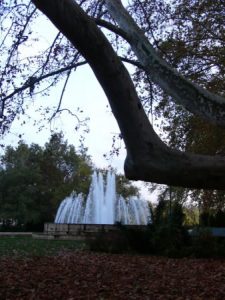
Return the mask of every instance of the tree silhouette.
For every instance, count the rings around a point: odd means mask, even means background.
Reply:
[[[225,100],[222,96],[213,94],[185,78],[174,69],[156,52],[138,24],[131,16],[120,0],[91,1],[55,0],[31,0],[36,7],[44,13],[47,17],[72,44],[77,49],[66,58],[70,61],[70,67],[87,62],[92,69],[97,79],[101,85],[107,97],[113,113],[121,131],[121,135],[125,143],[127,151],[127,157],[125,163],[125,174],[129,179],[146,181],[193,188],[224,189],[225,179],[224,175],[225,167],[225,159],[223,155],[201,155],[184,152],[170,148],[161,140],[154,130],[143,107],[130,75],[122,62],[129,61],[146,73],[154,83],[162,89],[166,94],[170,95],[170,99],[179,103],[189,111],[214,124],[224,127]],[[133,51],[133,55],[136,59],[130,60],[126,58],[122,59],[113,48],[113,42],[108,39],[106,34],[100,27],[106,28],[127,42],[127,47]],[[30,86],[30,93],[32,93],[41,77],[40,74],[38,78],[26,83]],[[4,121],[4,106],[10,95],[2,99],[2,113],[1,117]],[[48,77],[50,73],[42,76]]]

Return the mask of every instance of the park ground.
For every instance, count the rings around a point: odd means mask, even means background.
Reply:
[[[30,238],[0,238],[0,300],[23,300],[28,299],[59,300],[97,299],[101,300],[108,299],[122,300],[137,299],[163,299],[216,299],[221,300],[225,299],[225,260],[213,259],[198,259],[186,258],[178,259],[152,256],[146,255],[114,254],[91,252],[83,247],[82,243],[78,243],[66,241],[35,241]]]

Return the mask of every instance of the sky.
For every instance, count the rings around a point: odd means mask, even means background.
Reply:
[[[108,105],[107,100],[93,73],[88,66],[83,66],[72,76],[68,85],[63,101],[62,108],[67,108],[76,113],[81,120],[88,118],[87,124],[90,131],[86,134],[84,144],[88,147],[88,151],[94,160],[97,166],[101,167],[105,167],[113,162],[120,172],[123,166],[123,160],[125,153],[124,145],[122,146],[121,153],[118,157],[115,157],[107,161],[103,155],[111,149],[113,135],[119,133],[119,129]],[[11,133],[9,133],[5,140],[9,144],[19,141],[18,135],[23,132],[22,139],[30,143],[38,143],[42,145],[48,140],[52,130],[57,132],[62,130],[66,139],[78,149],[79,143],[79,138],[85,128],[80,128],[77,132],[75,128],[78,123],[75,117],[71,116],[66,111],[61,114],[56,116],[51,123],[43,123],[46,127],[39,131],[40,125],[33,126],[34,121],[40,117],[40,113],[36,111],[44,102],[53,105],[57,105],[61,91],[59,87],[55,87],[52,91],[49,97],[36,97],[35,101],[29,104],[29,108],[26,113],[31,119],[22,116],[14,122],[11,128]],[[24,120],[26,124],[20,127]]]
[[[79,111],[84,111],[78,114],[81,119],[87,117],[89,118],[88,125],[89,133],[85,134],[84,146],[88,148],[88,153],[91,157],[94,164],[97,168],[106,168],[110,165],[120,173],[124,174],[123,166],[126,155],[126,150],[123,142],[118,139],[118,145],[120,145],[120,151],[118,156],[114,154],[111,158],[109,153],[112,148],[112,138],[120,132],[117,124],[108,104],[107,98],[104,93],[91,70],[88,66],[82,66],[72,77],[67,88],[63,102],[63,107],[73,110],[79,107]],[[51,124],[47,123],[42,123],[46,126],[39,131],[39,126],[34,126],[34,120],[39,119],[39,113],[35,112],[44,101],[54,102],[58,102],[60,88],[55,88],[47,99],[40,99],[37,97],[34,102],[29,105],[29,109],[26,111],[26,115],[29,115],[30,119],[26,117],[21,117],[13,122],[11,129],[11,133],[7,134],[4,140],[5,145],[9,145],[16,146],[20,139],[19,136],[22,132],[22,140],[29,144],[36,143],[42,146],[48,141],[51,134],[51,130],[58,132],[62,131],[66,140],[77,148],[80,146],[79,139],[83,132],[82,128],[77,131],[74,129],[77,124],[76,118],[72,117],[66,111],[62,115],[56,117]],[[155,195],[150,195],[147,189],[141,181],[135,183],[141,190],[141,197],[155,202]],[[23,121],[27,122],[21,127]],[[103,155],[107,153],[107,158]]]
[[[76,111],[80,119],[89,118],[88,125],[89,133],[85,134],[84,146],[88,148],[88,153],[96,167],[100,168],[104,168],[110,165],[118,170],[118,172],[124,174],[123,166],[126,155],[125,146],[121,140],[116,144],[121,146],[119,156],[115,155],[110,158],[108,154],[112,148],[112,139],[114,135],[118,135],[120,131],[108,105],[107,99],[103,91],[90,68],[86,65],[78,68],[76,72],[72,75],[69,81],[63,100],[62,108],[67,108]],[[43,104],[47,104],[57,106],[61,91],[61,85],[53,89],[48,97],[37,96],[34,101],[30,102],[26,112],[26,116],[22,116],[14,121],[9,134],[4,138],[4,144],[9,145],[16,146],[19,140],[19,136],[22,132],[22,138],[27,144],[36,143],[43,146],[49,139],[51,134],[51,129],[57,132],[62,131],[66,140],[77,148],[79,147],[79,139],[82,134],[82,127],[78,132],[74,129],[77,124],[76,118],[72,117],[66,111],[62,115],[57,117],[50,123],[41,123],[46,126],[42,130],[38,130],[41,124],[34,125],[35,121],[41,117],[40,113],[36,110]],[[50,46],[52,41],[56,34],[54,26],[43,18],[38,23],[36,30],[40,39],[38,43],[35,47],[22,49],[24,58],[43,48]],[[141,194],[143,198],[155,201],[155,195],[151,195],[140,181],[136,183],[141,189]],[[103,156],[107,153],[108,159]],[[25,122],[23,126],[20,125]]]

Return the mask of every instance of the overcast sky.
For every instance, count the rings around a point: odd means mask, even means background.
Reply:
[[[125,156],[124,142],[118,141],[119,145],[121,142],[121,149],[119,157],[115,155],[108,161],[103,155],[110,152],[112,143],[112,137],[119,134],[119,129],[115,120],[112,114],[106,98],[93,73],[88,66],[83,66],[72,76],[68,85],[63,101],[62,108],[67,108],[74,112],[77,110],[77,116],[81,119],[90,118],[87,122],[90,132],[85,135],[85,144],[88,148],[88,151],[97,167],[106,167],[111,164],[118,169],[118,171],[123,172],[123,163]],[[56,117],[50,124],[45,122],[45,128],[39,131],[40,124],[34,125],[34,120],[41,118],[40,113],[36,111],[43,102],[56,105],[60,96],[60,88],[54,88],[49,97],[36,97],[35,101],[29,104],[29,108],[25,113],[31,118],[19,116],[21,117],[14,122],[10,133],[6,136],[5,141],[8,144],[16,144],[19,140],[18,136],[22,133],[22,139],[29,143],[33,142],[42,145],[50,138],[50,129],[57,131],[62,130],[68,142],[78,148],[79,144],[79,138],[83,133],[83,126],[77,132],[75,128],[78,123],[75,117],[71,116],[66,111]],[[21,126],[24,120],[26,124]]]
[[[114,155],[109,161],[104,157],[104,153],[109,154],[111,149],[113,136],[119,134],[118,126],[112,114],[104,93],[89,66],[82,66],[73,74],[69,81],[63,101],[62,108],[67,108],[74,111],[79,107],[77,114],[80,119],[89,117],[88,125],[90,132],[85,135],[85,146],[88,147],[88,153],[92,158],[93,163],[98,167],[103,168],[111,165],[123,174],[123,166],[126,154],[123,142],[118,140],[121,147],[119,156]],[[4,140],[5,145],[17,145],[19,138],[18,136],[22,133],[22,139],[27,143],[37,143],[42,145],[49,140],[50,134],[50,129],[57,131],[62,131],[69,144],[73,144],[77,149],[79,146],[79,138],[82,133],[82,127],[79,132],[74,129],[77,125],[76,118],[70,116],[68,113],[64,112],[61,116],[57,116],[51,124],[43,123],[46,127],[39,131],[40,124],[34,125],[34,120],[40,119],[40,112],[36,112],[39,106],[48,104],[57,106],[62,88],[59,86],[52,89],[49,97],[36,96],[35,101],[29,103],[29,108],[26,112],[30,119],[26,116],[19,119],[14,122],[11,129],[11,133],[6,136]],[[38,23],[37,31],[40,38],[38,44],[31,48],[24,48],[23,53],[24,57],[28,56],[32,53],[34,56],[34,51],[38,51],[42,48],[49,47],[57,32],[51,23],[43,18]],[[149,197],[145,189],[142,188],[143,197]],[[22,121],[26,121],[25,125],[21,126]],[[153,200],[154,196],[150,199]]]

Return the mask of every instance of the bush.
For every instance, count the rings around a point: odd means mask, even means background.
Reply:
[[[152,243],[152,236],[153,232],[150,227],[152,226],[146,226],[146,228],[138,228],[122,225],[120,224],[116,227],[119,229],[114,231],[108,232],[100,232],[96,234],[92,237],[89,237],[86,241],[90,250],[95,251],[107,252],[114,253],[123,253],[127,252],[138,253],[153,253],[154,251]]]
[[[190,241],[189,236],[185,228],[184,227],[180,227],[168,224],[165,224],[161,226],[157,226],[154,232],[153,238],[153,242],[155,251],[155,253],[162,255],[173,256],[178,256],[182,255],[182,249],[183,247],[188,245]]]
[[[225,227],[225,212],[221,210],[219,210],[215,212],[205,212],[201,213],[200,218],[200,224],[203,226],[220,227]]]
[[[128,241],[125,236],[120,232],[122,231],[113,231],[111,232],[97,232],[95,236],[87,238],[86,241],[88,248],[92,251],[97,251],[111,253],[122,253],[130,251]]]
[[[214,218],[212,226],[217,227],[225,227],[225,212],[221,210],[218,210],[215,215]]]
[[[146,226],[146,229],[140,228],[139,229],[126,226],[120,226],[118,231],[106,232],[100,232],[93,238],[89,238],[87,241],[88,246],[91,251],[97,251],[111,253],[133,253],[150,254],[163,256],[180,258],[183,257],[208,258],[225,258],[225,239],[221,238],[213,237],[207,229],[202,229],[194,236],[190,236],[184,227],[169,226],[164,225],[155,227],[154,225]]]
[[[193,256],[197,258],[206,258],[218,256],[215,254],[217,253],[216,240],[213,236],[206,231],[202,231],[199,236],[195,237],[193,237],[191,251]]]
[[[214,238],[207,229],[202,229],[196,232],[196,236],[191,236],[183,225],[184,217],[182,206],[177,202],[171,203],[161,200],[155,210],[153,217],[153,224],[144,227],[134,226],[128,226],[117,223],[118,231],[115,231],[107,233],[99,233],[95,238],[88,241],[90,250],[117,253],[122,253],[127,252],[160,255],[172,257],[225,257],[225,238]],[[216,224],[222,224],[223,213],[219,212],[216,219],[215,217]],[[209,219],[209,215],[201,215],[204,220],[208,225]]]
[[[210,231],[206,228],[199,228],[201,229],[197,230],[195,236],[193,236],[192,235],[190,248],[188,252],[190,256],[198,258],[214,258],[225,257],[225,241],[224,237],[216,237],[212,235]]]
[[[121,232],[126,240],[128,244],[130,252],[131,251],[137,253],[155,253],[154,245],[153,244],[153,240],[154,230],[152,225],[149,225],[145,227],[147,228],[138,228],[126,226],[120,228]]]

